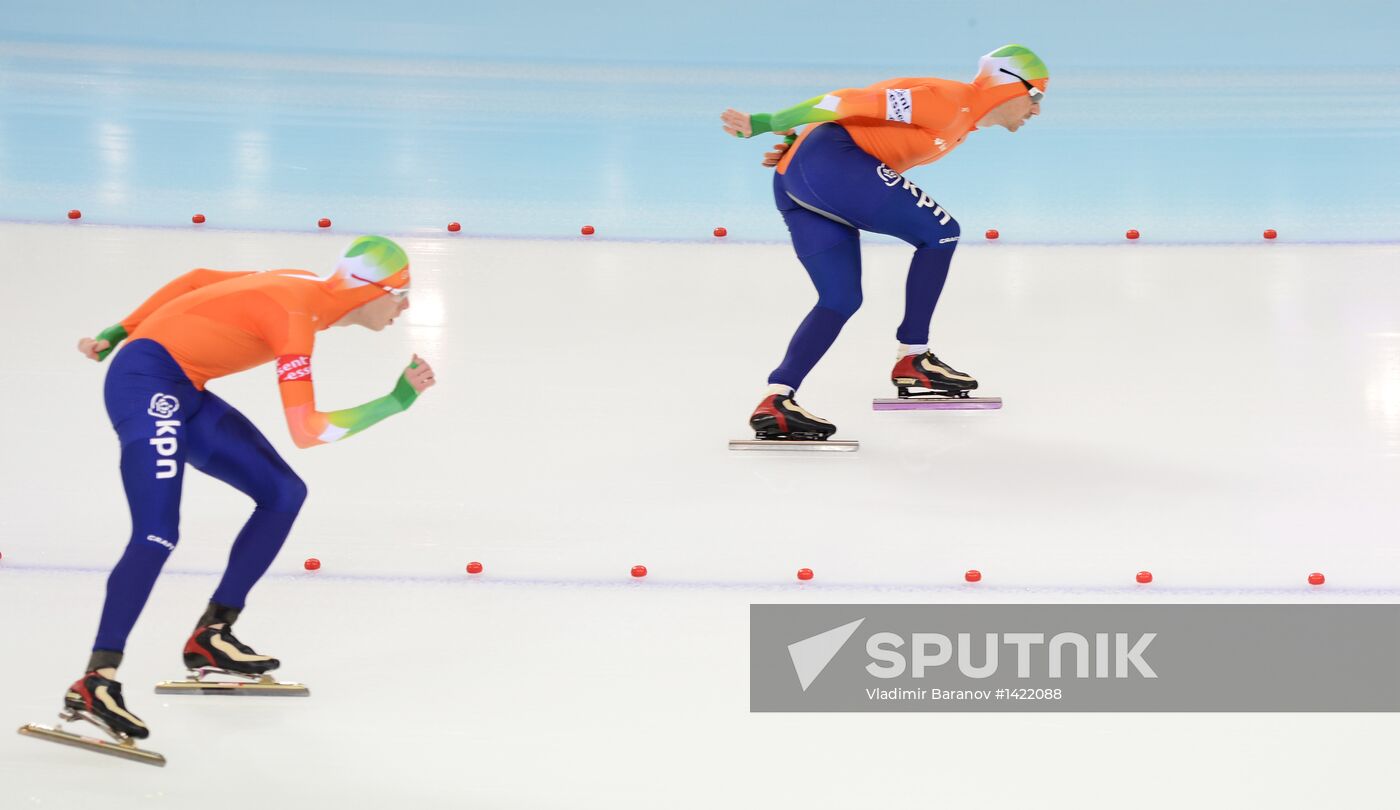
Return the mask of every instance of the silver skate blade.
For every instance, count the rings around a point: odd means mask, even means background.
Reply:
[[[729,440],[729,450],[758,451],[817,452],[856,452],[859,448],[859,442],[854,440],[793,440],[773,439],[755,440]]]
[[[35,724],[28,724],[17,729],[20,734],[118,757],[161,767],[166,766],[166,759],[162,754],[137,747],[134,741],[128,740],[118,743],[87,737],[46,726]]]
[[[267,674],[253,678],[249,678],[232,673],[217,672],[245,679],[225,681],[204,679],[205,671],[200,671],[183,680],[159,682],[154,689],[156,694],[272,696],[305,697],[310,695],[309,688],[303,684],[277,681]]]
[[[917,411],[940,410],[993,410],[1002,408],[1002,399],[998,397],[956,397],[925,396],[919,397],[882,399],[878,398],[873,400],[873,411],[897,411],[910,410]]]

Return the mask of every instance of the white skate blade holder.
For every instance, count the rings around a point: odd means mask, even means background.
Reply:
[[[162,754],[138,747],[133,739],[121,737],[115,742],[84,736],[53,727],[36,724],[27,724],[17,730],[22,735],[84,749],[104,754],[160,767],[166,766],[166,759]],[[70,721],[84,718],[60,714],[60,720]]]
[[[877,398],[873,400],[873,411],[923,411],[946,410],[997,410],[1002,408],[1002,399],[998,397],[913,396],[897,398]]]
[[[830,452],[843,453],[856,452],[859,448],[859,442],[854,440],[802,440],[780,439],[752,439],[750,440],[730,440],[728,446],[731,451],[790,452]]]
[[[155,686],[155,693],[181,695],[228,695],[306,697],[310,695],[309,688],[303,684],[276,681],[271,675],[250,676],[218,669],[207,668],[191,671],[187,679],[161,682]],[[227,676],[228,680],[211,678],[210,676]]]

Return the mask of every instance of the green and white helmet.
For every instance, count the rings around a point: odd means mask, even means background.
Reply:
[[[370,285],[400,289],[407,288],[409,283],[409,260],[404,250],[394,241],[382,236],[366,235],[354,240],[336,266],[335,275],[341,278],[344,286],[348,288]]]
[[[1048,69],[1043,61],[1031,50],[1021,45],[1011,44],[999,48],[981,57],[978,66],[978,72],[974,83],[987,88],[1005,84],[1027,82],[1044,92],[1049,78]]]

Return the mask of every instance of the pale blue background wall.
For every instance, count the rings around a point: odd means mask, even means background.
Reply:
[[[1288,239],[1392,241],[1400,238],[1400,63],[1392,41],[1400,21],[1392,5],[1373,2],[1248,4],[1244,3],[944,2],[756,4],[556,3],[240,3],[236,7],[174,2],[9,3],[0,19],[0,219],[52,219],[76,205],[90,221],[176,225],[198,209],[220,227],[301,228],[325,214],[347,230],[413,231],[460,219],[468,233],[560,236],[590,221],[606,236],[701,239],[721,223],[737,238],[783,239],[759,157],[764,144],[726,140],[715,120],[725,106],[769,111],[829,89],[913,73],[968,78],[979,54],[1012,40],[1032,46],[1052,68],[1046,114],[1014,136],[998,129],[977,135],[949,158],[910,174],[971,230],[999,227],[1007,239],[1056,242],[1117,241],[1128,226],[1161,241],[1248,241],[1274,226]]]

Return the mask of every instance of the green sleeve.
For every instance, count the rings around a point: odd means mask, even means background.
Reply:
[[[98,352],[98,360],[102,362],[128,335],[127,331],[120,323],[119,324],[109,327],[98,334],[95,339],[100,341],[105,340],[109,341],[110,345],[107,349]]]
[[[804,124],[835,120],[839,117],[834,111],[817,108],[827,96],[814,97],[787,109],[774,113],[757,113],[750,116],[753,131],[750,137],[769,132],[784,131]]]
[[[401,374],[393,390],[389,396],[398,402],[400,406],[400,410],[406,410],[415,402],[419,395],[409,382],[405,374]],[[412,363],[410,368],[418,368],[418,363]]]
[[[351,408],[328,412],[325,415],[328,423],[338,429],[339,439],[360,432],[392,415],[405,411],[416,401],[418,394],[407,379],[402,373],[390,394]]]

